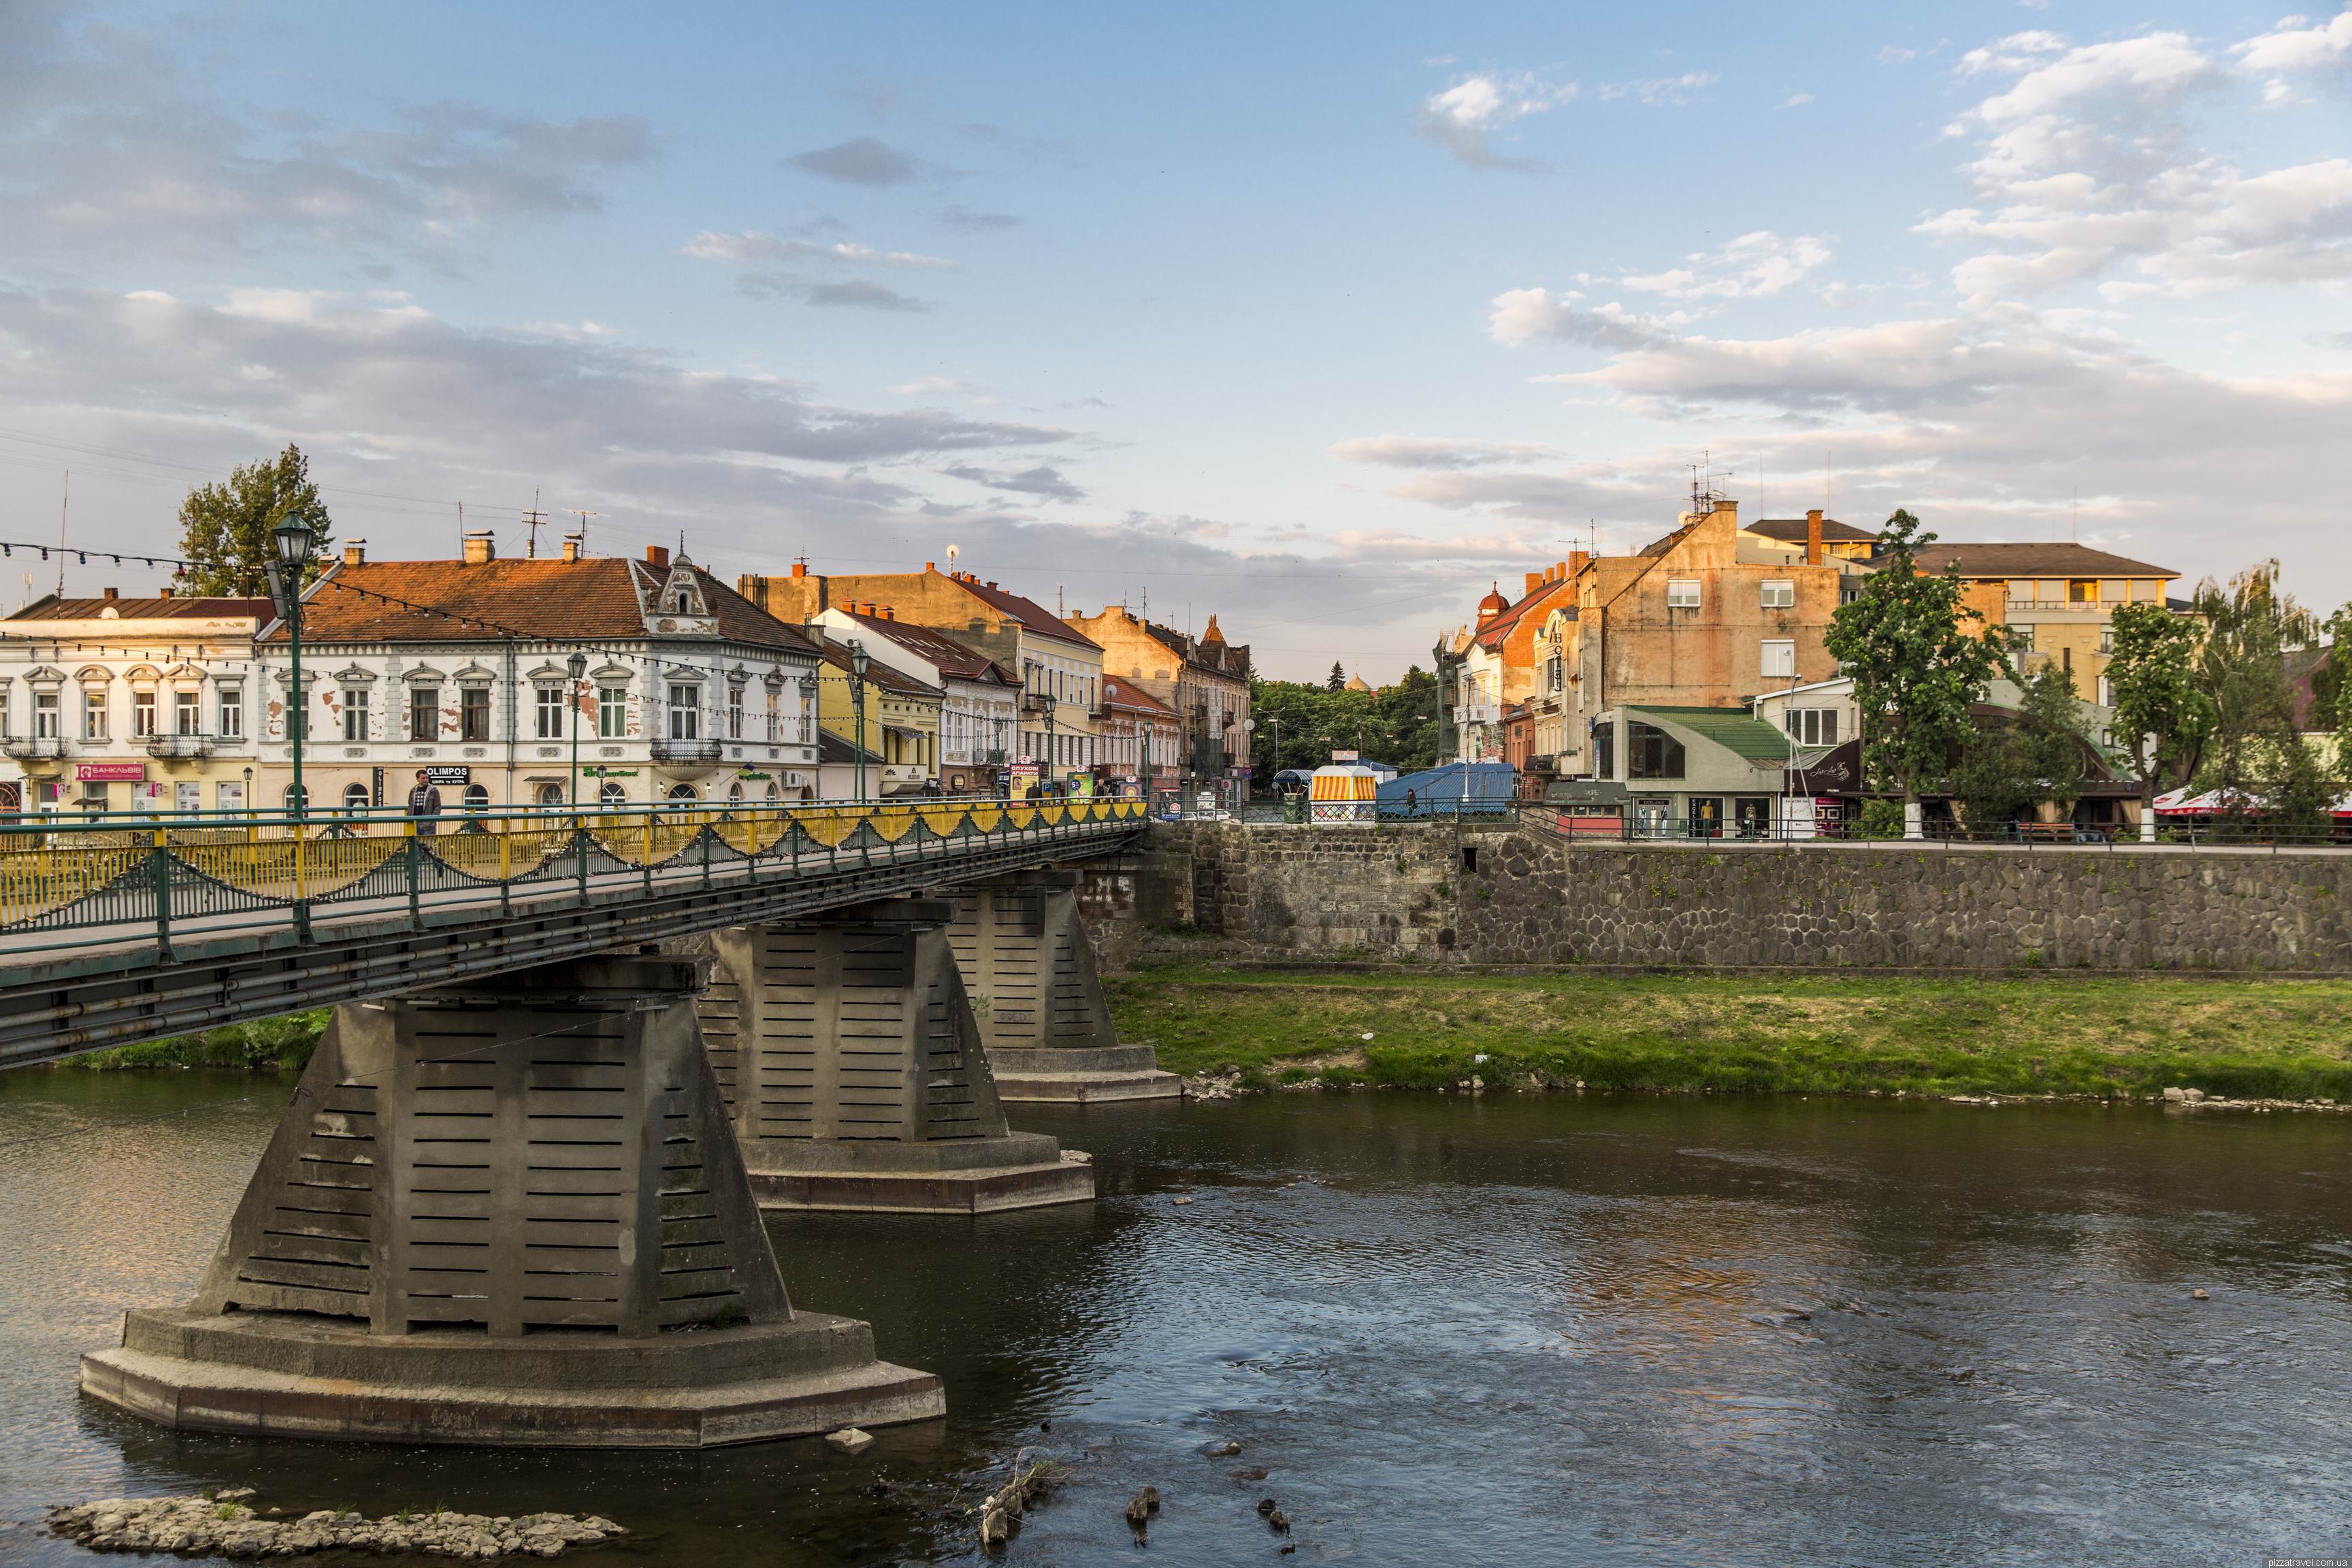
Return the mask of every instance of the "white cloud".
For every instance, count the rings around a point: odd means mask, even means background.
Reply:
[[[741,263],[813,260],[895,268],[943,268],[956,265],[949,258],[905,251],[886,251],[854,242],[825,243],[749,230],[733,233],[708,231],[696,235],[681,250],[691,258]]]
[[[1542,166],[1535,162],[1501,157],[1493,151],[1489,139],[1502,127],[1573,99],[1579,91],[1577,84],[1548,85],[1528,75],[1505,76],[1486,72],[1465,77],[1423,100],[1418,127],[1420,135],[1441,145],[1460,162],[1474,167],[1532,170]]]
[[[2264,101],[2282,102],[2293,97],[2293,84],[2286,79],[2296,73],[2341,70],[2352,58],[2352,5],[2323,24],[2315,24],[2303,16],[2283,16],[2272,30],[2233,45],[2231,50],[2245,71],[2270,77],[2264,87]]]
[[[2331,159],[2252,174],[2192,145],[2183,110],[2190,96],[2224,83],[2228,74],[2183,33],[2164,32],[2078,47],[2046,30],[2017,34],[1962,57],[1959,75],[2012,75],[2016,81],[1962,113],[1948,133],[1980,139],[1977,156],[1963,167],[1975,200],[1921,221],[1917,232],[1980,247],[1954,266],[1954,282],[1973,307],[2083,283],[2097,283],[2113,298],[2142,291],[2200,295],[2251,285],[2352,279],[2352,163]],[[2278,53],[2301,58],[2310,48],[2299,43]]]
[[[1667,331],[1670,323],[1629,312],[1615,301],[1590,310],[1580,310],[1575,303],[1584,297],[1576,290],[1555,295],[1544,288],[1529,288],[1499,293],[1491,303],[1488,331],[1496,342],[1515,347],[1542,338],[1601,347],[1625,348],[1642,346]]]
[[[1390,434],[1339,441],[1328,448],[1330,455],[1348,461],[1397,468],[1444,470],[1459,470],[1512,463],[1520,463],[1557,455],[1553,448],[1535,444],[1417,437]]]
[[[1716,73],[1709,71],[1692,71],[1674,77],[1604,84],[1598,90],[1604,101],[1630,97],[1645,105],[1681,105],[1718,79]]]
[[[1780,107],[1785,109],[1801,107],[1814,101],[1814,95],[1807,91],[1798,91],[1790,94],[1784,100]]]
[[[1620,288],[1685,302],[1776,295],[1803,281],[1828,263],[1832,253],[1824,237],[1799,236],[1785,239],[1769,231],[1755,231],[1734,238],[1714,252],[1695,253],[1685,258],[1684,266],[1652,274],[1626,274],[1614,280]]]

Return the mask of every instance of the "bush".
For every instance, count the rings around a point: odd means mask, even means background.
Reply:
[[[322,1034],[330,1015],[328,1009],[316,1009],[207,1031],[201,1035],[153,1041],[89,1053],[71,1058],[69,1066],[97,1071],[203,1067],[253,1070],[299,1071],[306,1067]]]

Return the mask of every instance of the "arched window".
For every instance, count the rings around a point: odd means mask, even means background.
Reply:
[[[667,798],[675,802],[693,802],[700,799],[698,791],[691,784],[679,784],[672,786],[668,793]]]
[[[560,806],[565,803],[564,785],[551,782],[539,785],[537,789],[537,803],[542,806]]]
[[[302,789],[298,798],[297,787],[290,784],[284,788],[283,798],[284,809],[290,814],[298,814],[307,808],[308,786]]]
[[[616,781],[607,780],[602,784],[599,793],[599,803],[607,806],[614,806],[626,804],[627,795],[626,788]]]
[[[729,796],[730,802],[740,803],[744,799],[745,794],[741,780],[737,780],[730,785]]]
[[[372,803],[371,791],[367,785],[356,782],[347,785],[342,793],[342,806],[346,814],[356,816],[365,814]]]
[[[776,781],[771,780],[766,786],[765,795],[765,800],[772,804],[780,799],[780,790]]]
[[[470,811],[486,810],[489,804],[488,791],[485,785],[478,784],[468,784],[464,792],[464,806]]]

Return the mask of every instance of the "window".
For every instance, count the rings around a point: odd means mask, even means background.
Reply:
[[[218,694],[219,734],[226,738],[242,737],[242,686],[222,686]]]
[[[365,813],[371,805],[371,796],[369,785],[352,782],[344,788],[342,798],[343,808],[347,814],[359,815]]]
[[[601,785],[599,791],[599,804],[607,806],[615,806],[626,804],[627,796],[625,786],[615,781],[606,780]]]
[[[2112,655],[2114,651],[2114,633],[2111,626],[2100,627],[2098,651],[2103,655]]]
[[[1593,732],[1593,752],[1595,763],[1594,777],[1605,779],[1615,777],[1614,744],[1616,732],[1614,724],[1604,724],[1596,727]]]
[[[201,693],[191,690],[174,692],[174,733],[183,736],[196,736],[201,734]]]
[[[153,738],[157,732],[157,694],[152,690],[134,690],[132,697],[132,721],[131,734],[134,739]]]
[[[2095,581],[2079,580],[2071,580],[2068,584],[2067,599],[2069,603],[2096,603],[2098,599],[2098,585]]]
[[[625,688],[617,686],[603,686],[598,689],[598,734],[601,739],[621,739],[625,733],[627,691]]]
[[[2007,588],[2007,598],[2011,603],[2030,604],[2035,599],[2035,584],[2032,579],[2014,579],[2008,582]]]
[[[470,686],[460,689],[460,740],[484,742],[489,740],[490,721],[490,693],[488,686]]]
[[[37,739],[56,739],[60,734],[58,694],[52,692],[36,693],[34,703],[34,732]]]
[[[1677,579],[1668,581],[1666,592],[1666,606],[1671,609],[1678,608],[1697,609],[1701,605],[1701,585],[1697,580]]]
[[[1761,607],[1769,609],[1786,609],[1794,607],[1795,600],[1793,581],[1766,581],[1761,584]]]
[[[730,740],[738,741],[742,739],[744,713],[744,689],[742,686],[730,684],[729,689],[728,721]]]
[[[409,739],[414,742],[436,742],[439,734],[440,688],[429,686],[411,688],[409,704]]]
[[[1834,747],[1838,742],[1839,717],[1837,709],[1790,709],[1786,715],[1786,725],[1789,736],[1800,745],[1810,747]]]
[[[1766,639],[1760,645],[1760,676],[1765,679],[1793,679],[1796,674],[1795,645],[1792,639]]]
[[[781,738],[780,690],[772,687],[765,692],[765,722],[766,739],[772,743]]]
[[[369,738],[370,694],[365,688],[348,688],[343,690],[342,732],[345,742],[363,742]]]
[[[697,685],[681,683],[669,686],[669,739],[673,741],[692,741],[698,738],[698,720],[699,689]]]
[[[469,784],[464,791],[463,805],[467,811],[484,811],[489,804],[488,791],[485,785],[478,784]]]
[[[1628,751],[1629,778],[1639,780],[1679,780],[1685,776],[1685,752],[1683,743],[1662,729],[1637,721],[1629,724]]]
[[[2037,628],[2032,623],[2012,626],[2009,628],[2017,647],[2023,651],[2035,651],[2037,638]]]
[[[107,700],[104,690],[86,690],[84,694],[84,710],[83,739],[100,741],[107,739]]]
[[[562,687],[541,684],[534,688],[535,736],[541,740],[557,740],[564,737],[564,694]]]

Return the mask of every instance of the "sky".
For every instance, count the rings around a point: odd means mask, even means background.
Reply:
[[[299,441],[343,536],[381,558],[455,554],[462,521],[519,553],[530,507],[604,553],[679,543],[716,573],[965,568],[1075,613],[1121,602],[1196,632],[1211,615],[1275,677],[1319,677],[1335,659],[1382,683],[1471,616],[1476,597],[1585,543],[1631,550],[1671,530],[1696,471],[1750,516],[1829,515],[1867,526],[1906,506],[1947,540],[2075,540],[2200,578],[2278,558],[2292,593],[2324,611],[2352,598],[2352,533],[2339,493],[2352,402],[2352,8],[2284,16],[2273,5],[95,5],[5,0],[0,37],[0,541],[169,551],[186,488]],[[152,588],[160,574],[74,563],[67,591]],[[0,560],[6,602],[54,589],[56,564]]]

